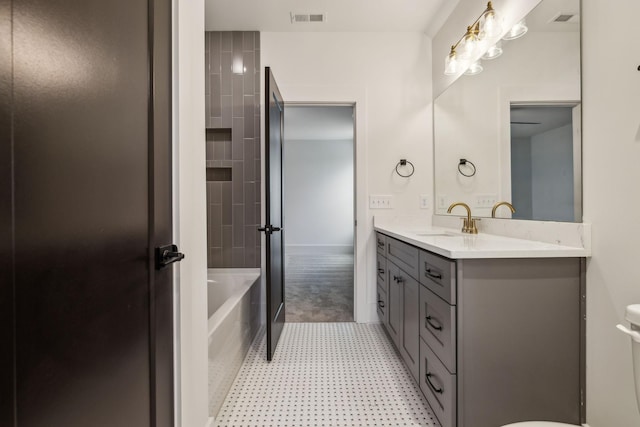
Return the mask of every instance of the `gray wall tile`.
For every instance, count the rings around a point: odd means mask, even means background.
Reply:
[[[238,118],[245,117],[244,113],[243,104],[243,76],[241,75],[234,74],[232,78],[233,102],[233,116]]]
[[[220,95],[232,95],[232,79],[233,75],[232,68],[232,52],[221,52],[221,90]]]
[[[214,204],[208,204],[209,208],[208,212],[210,217],[210,221],[209,225],[208,236],[209,247],[222,247],[222,237],[221,233],[222,223],[222,206]]]
[[[244,95],[255,95],[255,73],[254,66],[255,68],[254,53],[252,52],[244,52],[244,64],[246,71],[243,76],[244,87],[243,91]]]
[[[230,182],[221,182],[222,190],[222,224],[226,226],[232,226],[232,183]]]
[[[217,74],[221,73],[221,32],[210,32],[210,38],[210,72]]]
[[[244,204],[233,205],[233,248],[241,247],[240,248],[244,247],[244,228],[245,224],[244,217]]]
[[[244,172],[243,161],[234,161],[232,171],[232,202],[235,204],[240,204],[244,203],[244,180],[243,182]]]
[[[222,111],[221,96],[210,96],[211,102],[211,117],[222,117]],[[210,82],[210,86],[213,94],[220,94],[221,88],[221,76],[218,74],[211,74],[207,80]]]
[[[232,96],[221,96],[222,110],[222,128],[231,128],[232,126],[233,109],[232,102]]]
[[[245,267],[244,260],[245,259],[244,255],[245,249],[243,248],[233,248],[232,251],[232,267],[235,268],[241,268]]]
[[[231,32],[221,32],[221,36],[222,44],[221,44],[223,53],[224,52],[230,52],[232,51],[233,43],[233,37]]]
[[[249,51],[253,52],[255,50],[254,45],[254,40],[255,32],[249,32],[245,31],[244,33],[243,31],[243,50],[245,51]]]
[[[224,183],[218,182],[213,182],[208,184],[209,203],[222,205],[222,184]]]

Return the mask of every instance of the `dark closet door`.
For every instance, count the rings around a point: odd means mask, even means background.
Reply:
[[[282,171],[283,126],[284,114],[284,102],[270,68],[266,66],[265,79],[266,112],[265,123],[265,155],[266,195],[265,199],[266,219],[266,226],[261,229],[266,235],[266,250],[267,338],[267,360],[271,361],[285,322],[284,265],[284,242],[282,226],[283,222]]]
[[[10,229],[10,285],[2,281],[2,295],[11,294],[14,326],[11,337],[14,369],[12,416],[17,427],[136,426],[173,426],[172,269],[155,270],[154,247],[171,243],[171,172],[170,0],[0,0],[2,17],[10,6],[11,20],[2,19],[2,46],[7,25],[12,23],[12,67],[9,138],[1,140],[0,246],[4,252],[5,230]],[[4,210],[7,204],[11,207],[8,227]],[[8,172],[3,157],[8,152],[11,160]],[[2,83],[8,74],[2,64]],[[4,107],[4,85],[0,87]]]
[[[12,73],[11,28],[11,3],[7,0],[0,0],[0,426],[14,426],[14,402],[13,398],[14,349],[13,280],[12,225],[12,182],[11,109],[11,79]]]

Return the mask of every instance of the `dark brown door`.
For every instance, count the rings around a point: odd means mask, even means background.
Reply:
[[[155,270],[154,247],[171,243],[171,113],[170,56],[171,2],[167,0],[0,0],[0,255],[0,312],[11,328],[0,325],[2,371],[0,424],[20,427],[131,426],[173,426],[172,267]],[[10,366],[11,379],[3,375]]]
[[[284,115],[284,102],[270,68],[266,66],[265,77],[265,104],[266,108],[265,127],[265,155],[266,195],[265,199],[266,213],[266,226],[260,229],[266,233],[266,249],[267,339],[267,360],[271,361],[285,322],[284,266],[283,225],[282,170],[283,125]]]

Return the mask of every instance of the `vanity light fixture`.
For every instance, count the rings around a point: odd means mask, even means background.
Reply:
[[[498,36],[502,33],[502,18],[494,8],[491,1],[489,1],[486,8],[478,18],[468,27],[464,35],[451,47],[451,51],[445,60],[445,75],[453,75],[457,74],[461,71],[473,67],[473,71],[467,74],[476,74],[482,71],[482,67],[478,61],[471,63],[470,61],[480,52],[485,53],[488,39],[494,38]],[[499,56],[498,54],[487,59]]]
[[[502,18],[493,7],[492,2],[489,1],[485,10],[467,29],[464,35],[451,47],[451,51],[445,59],[444,75],[456,75],[462,72],[466,75],[475,75],[481,73],[483,68],[479,60],[473,60],[482,54],[481,59],[490,60],[499,57],[503,52],[500,40],[496,41],[494,45],[488,46],[489,42],[493,41],[503,33],[503,22]],[[502,40],[513,40],[523,36],[529,30],[523,18],[503,35]]]

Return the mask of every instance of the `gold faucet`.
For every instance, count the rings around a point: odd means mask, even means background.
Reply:
[[[507,206],[510,210],[512,214],[516,212],[516,211],[512,204],[508,202],[504,201],[502,201],[497,203],[493,206],[492,213],[492,218],[495,218],[495,216],[497,208],[503,205]]]
[[[466,204],[461,202],[457,202],[450,205],[446,213],[451,213],[452,209],[457,206],[463,206],[467,211],[467,218],[463,220],[463,224],[462,231],[463,233],[478,234],[478,230],[476,224],[476,219],[471,217],[471,211],[470,207]]]

